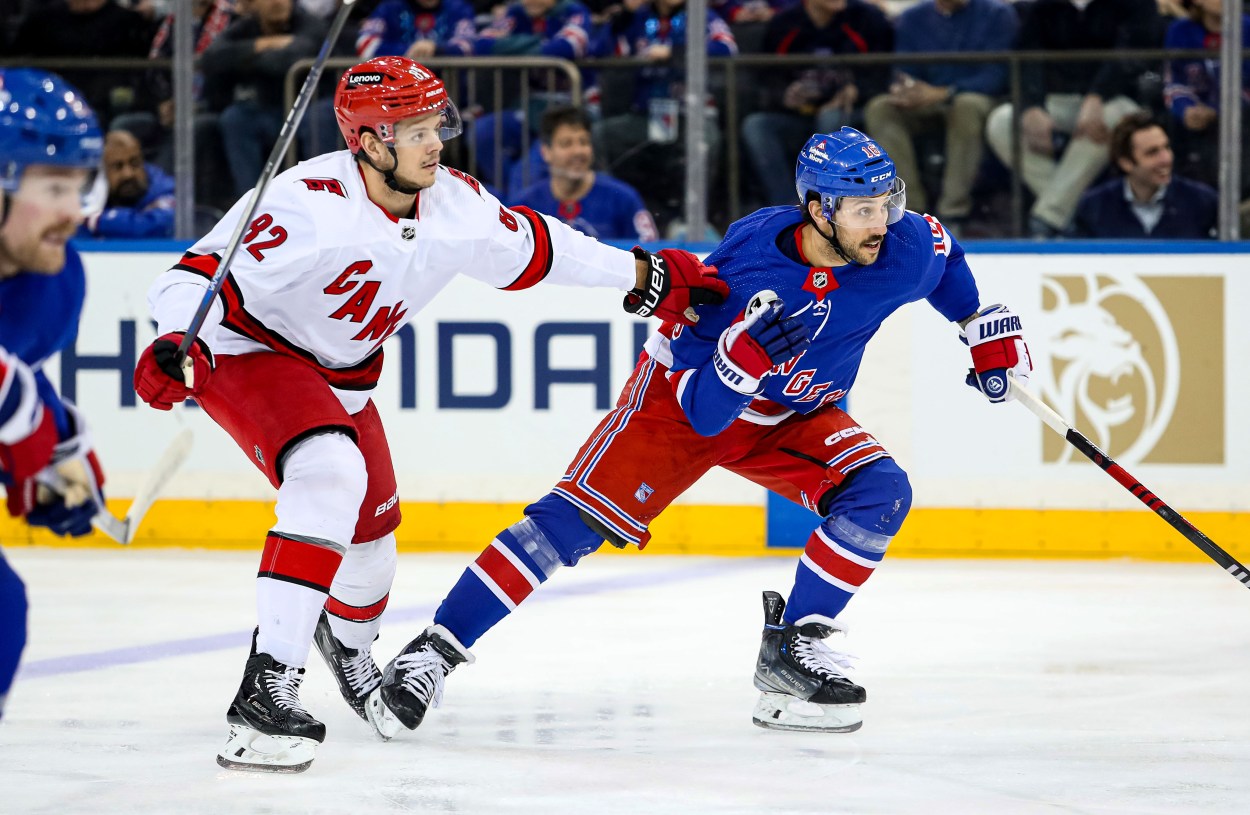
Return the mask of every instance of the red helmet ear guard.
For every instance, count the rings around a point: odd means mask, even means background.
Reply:
[[[354,154],[361,149],[360,135],[364,129],[370,129],[388,144],[393,141],[395,124],[401,120],[436,113],[443,114],[438,136],[444,141],[461,134],[462,126],[458,110],[448,96],[444,84],[432,71],[405,57],[387,56],[374,58],[351,68],[343,74],[336,89],[334,106],[336,118],[349,150]]]

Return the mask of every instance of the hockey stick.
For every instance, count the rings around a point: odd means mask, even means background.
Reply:
[[[274,146],[237,223],[199,306],[178,348],[178,353],[187,388],[194,387],[192,362],[187,353],[200,331],[215,298],[220,290],[232,259],[238,249],[244,231],[251,222],[267,185],[271,181],[286,153],[308,106],[327,59],[337,40],[355,0],[341,0],[341,4],[323,44],[292,108],[288,113]]]
[[[1014,378],[1009,378],[1010,393],[1053,430],[1102,469],[1198,548],[1245,586],[1250,589],[1250,570],[1224,550],[1158,497],[1066,421],[1039,398],[1018,383]]]
[[[119,520],[104,508],[93,518],[92,525],[124,546],[132,542],[140,524],[175,472],[179,469],[190,453],[194,436],[190,428],[184,428],[175,437],[150,472],[147,479],[135,496],[123,519]]]
[[[119,519],[105,507],[101,507],[91,521],[92,526],[120,544],[127,545],[132,541],[142,520],[169,480],[186,459],[192,446],[193,436],[191,429],[186,427],[175,437],[150,472],[147,479],[134,498],[124,518]],[[41,503],[53,500],[55,496],[67,497],[77,494],[84,498],[90,494],[89,489],[64,473],[51,469],[39,475],[39,494]]]

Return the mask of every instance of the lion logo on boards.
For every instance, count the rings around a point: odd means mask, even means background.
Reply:
[[[1103,450],[1123,463],[1188,464],[1220,464],[1225,462],[1224,281],[1218,276],[1140,274],[1104,271],[1073,275],[1049,274],[1042,277],[1042,315],[1029,325],[1041,328],[1039,347],[1048,355],[1032,375],[1046,400]],[[1043,461],[1061,463],[1075,460],[1074,449],[1060,438],[1044,434]]]

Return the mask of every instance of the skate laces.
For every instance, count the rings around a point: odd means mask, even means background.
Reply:
[[[357,650],[354,656],[346,657],[340,660],[344,674],[348,682],[360,697],[366,695],[381,684],[382,676],[372,657],[369,648],[363,648]]]
[[[299,668],[291,667],[285,667],[281,670],[271,669],[265,671],[266,677],[266,688],[274,702],[289,711],[301,713],[311,718],[311,714],[303,707],[298,697],[298,693],[302,680],[302,673]]]
[[[846,672],[854,667],[855,656],[835,651],[827,646],[822,640],[797,633],[792,639],[792,653],[802,666],[818,674],[831,678],[849,678]]]
[[[399,684],[407,691],[414,694],[427,706],[438,707],[441,701],[445,676],[450,672],[451,667],[444,658],[427,645],[414,653],[401,655],[395,659],[395,669],[404,672]]]

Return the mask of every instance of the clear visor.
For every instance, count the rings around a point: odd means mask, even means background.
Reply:
[[[890,191],[874,197],[839,197],[822,195],[822,212],[830,222],[845,228],[860,229],[883,228],[901,220],[906,208],[906,195],[904,182],[896,177]]]
[[[454,103],[448,100],[442,109],[434,114],[402,120],[395,127],[393,142],[395,147],[425,147],[437,142],[445,142],[460,135],[463,130],[462,120]]]
[[[105,174],[96,169],[48,167],[42,167],[28,168],[17,183],[12,185],[11,194],[14,199],[46,211],[58,211],[75,218],[87,218],[103,210],[108,194],[107,182]]]

